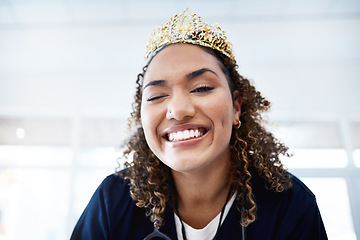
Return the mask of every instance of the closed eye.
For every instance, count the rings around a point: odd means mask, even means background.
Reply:
[[[202,87],[199,87],[191,91],[191,93],[197,93],[206,92],[210,91],[214,89],[214,87],[204,86],[200,86]]]
[[[162,98],[166,97],[166,95],[162,95],[160,96],[156,96],[148,98],[147,101],[150,102],[161,99]]]

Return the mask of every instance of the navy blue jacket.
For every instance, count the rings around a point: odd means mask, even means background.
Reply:
[[[253,192],[257,206],[256,220],[246,228],[246,240],[251,240],[255,239],[264,240],[270,239],[283,240],[289,239],[294,240],[300,239],[305,240],[320,240],[327,239],[326,234],[316,201],[315,197],[309,189],[298,179],[294,176],[291,176],[293,187],[286,191],[279,193],[266,189],[264,180],[254,175],[251,181]],[[154,230],[153,226],[146,214],[144,208],[138,208],[130,196],[128,182],[115,175],[110,175],[103,181],[94,194],[75,227],[70,240],[101,240],[105,239],[120,240],[134,240],[143,239]],[[240,223],[240,215],[234,203],[219,231],[217,239],[241,239],[242,234]],[[172,209],[168,209],[165,215],[165,224],[160,230],[172,239],[177,239],[174,217]]]

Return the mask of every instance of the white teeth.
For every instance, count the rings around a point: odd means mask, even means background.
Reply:
[[[169,139],[169,141],[178,141],[185,140],[196,137],[201,137],[203,134],[201,130],[200,132],[197,128],[196,130],[188,130],[175,132],[171,133],[168,135]]]
[[[188,130],[185,130],[183,133],[183,139],[187,139],[190,138],[190,134]]]
[[[195,131],[194,130],[190,130],[190,135],[191,139],[193,137],[195,137]]]
[[[183,132],[178,132],[176,137],[180,140],[183,140]]]
[[[195,137],[199,137],[201,133],[197,130],[196,129],[194,133]]]

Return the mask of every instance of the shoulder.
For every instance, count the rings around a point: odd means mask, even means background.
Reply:
[[[315,203],[316,202],[316,198],[312,191],[298,178],[292,174],[290,173],[289,173],[291,178],[292,188],[286,191],[286,193],[291,195],[297,199],[297,200],[304,201],[311,203],[311,202]]]
[[[291,188],[282,192],[276,192],[272,190],[266,189],[264,180],[256,175],[252,181],[252,186],[257,207],[256,220],[248,228],[250,235],[257,239],[326,239],[326,235],[316,201],[316,197],[306,185],[299,179],[295,176],[289,173],[291,178],[292,186]],[[264,236],[272,236],[271,238]]]
[[[103,191],[106,193],[113,194],[115,193],[124,195],[128,195],[130,189],[129,185],[129,181],[124,179],[121,175],[122,172],[115,173],[107,176],[102,182],[99,186],[99,190]]]
[[[110,201],[119,202],[130,201],[131,199],[130,192],[129,181],[124,179],[124,178],[117,173],[116,173],[106,176],[94,193],[93,197],[99,198],[106,203]]]
[[[267,189],[266,186],[265,180],[260,177],[256,175],[253,177],[252,182],[253,190],[256,201],[262,202],[262,200],[266,199],[266,202],[270,202],[272,198],[276,204],[280,201],[284,204],[294,204],[301,203],[302,207],[305,204],[312,204],[316,202],[315,196],[311,190],[298,178],[289,172],[290,178],[292,185],[292,187],[282,192],[276,192],[272,190]]]
[[[152,224],[146,216],[146,211],[142,208],[138,208],[132,198],[131,199],[129,181],[125,179],[117,174],[111,174],[105,178],[96,190],[74,229],[73,234],[71,239],[97,239],[142,239],[152,231]]]
[[[131,209],[134,203],[130,195],[129,182],[117,174],[111,174],[104,179],[93,194],[91,198],[80,219],[86,220],[93,217],[97,219],[96,214],[102,217],[101,219],[108,223],[112,218],[112,211],[115,211],[121,213],[117,216],[120,216],[125,213],[127,206]]]
[[[118,173],[114,173],[106,177],[99,186],[94,195],[97,195],[97,198],[102,201],[109,217],[109,218],[113,218],[114,215],[118,215],[114,218],[121,216],[128,216],[133,214],[133,212],[139,210],[135,207],[135,203],[130,194],[130,182]],[[118,214],[114,214],[115,211]],[[119,173],[123,173],[123,171]]]
[[[317,207],[315,195],[311,191],[302,181],[295,176],[289,173],[292,183],[292,187],[282,192],[276,192],[272,190],[265,187],[265,180],[264,180],[258,176],[254,176],[252,186],[254,197],[255,202],[257,206],[257,220],[261,221],[263,220],[268,221],[272,221],[275,219],[280,220],[287,220],[300,219],[304,217],[308,213],[313,211]]]

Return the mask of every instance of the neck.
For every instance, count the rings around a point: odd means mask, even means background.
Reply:
[[[216,169],[216,171],[199,173],[199,172],[193,174],[181,173],[173,171],[173,175],[176,189],[179,197],[178,201],[181,203],[187,203],[196,202],[200,201],[205,202],[207,201],[212,202],[223,192],[227,192],[229,188],[229,170],[227,166],[225,166],[220,169]]]
[[[223,164],[210,170],[197,171],[192,173],[181,173],[173,171],[173,175],[178,199],[178,207],[182,220],[194,228],[203,228],[220,212],[226,200],[230,188],[229,171],[228,161],[227,164]]]

